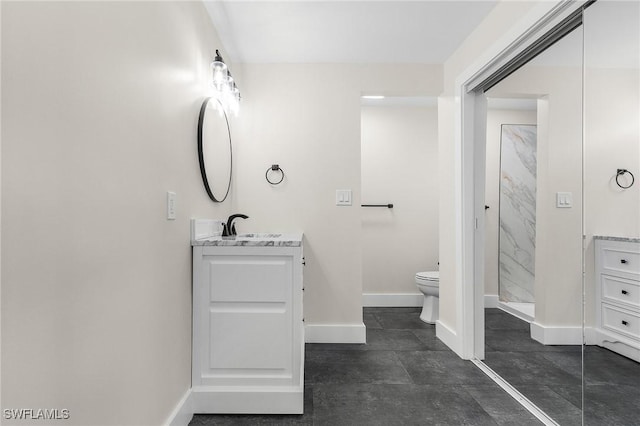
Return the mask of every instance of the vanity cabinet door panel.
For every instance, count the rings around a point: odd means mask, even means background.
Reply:
[[[251,375],[258,377],[268,375],[272,377],[281,376],[291,379],[291,340],[288,328],[289,316],[283,309],[269,307],[263,310],[259,307],[251,307],[249,311],[241,308],[228,311],[212,309],[210,316],[210,329],[211,335],[209,353],[208,368],[212,378],[218,375],[222,377],[234,374]]]
[[[210,299],[212,303],[236,302],[247,302],[266,303],[271,302],[290,303],[291,299],[292,275],[292,258],[283,256],[211,256],[208,262],[211,269],[210,278]]]

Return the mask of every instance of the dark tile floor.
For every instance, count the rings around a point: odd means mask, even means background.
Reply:
[[[419,308],[364,308],[364,319],[367,329],[367,345],[337,344],[307,344],[305,366],[305,415],[194,415],[190,425],[422,425],[537,425],[542,424],[470,362],[462,360],[435,337],[435,327],[419,321]]]
[[[529,324],[498,309],[486,309],[485,321],[486,364],[515,387],[562,426],[581,425],[582,389],[582,346],[545,346],[530,338]],[[640,426],[640,364],[608,350],[595,346],[586,346],[584,353],[585,386],[584,403],[584,426]]]

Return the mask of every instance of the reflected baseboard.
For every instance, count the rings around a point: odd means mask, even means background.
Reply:
[[[530,323],[534,322],[535,316],[535,307],[534,303],[522,303],[506,302],[498,301],[498,308],[526,322]]]
[[[583,331],[581,326],[576,327],[564,326],[560,327],[554,326],[545,326],[535,322],[530,323],[531,338],[544,345],[582,345],[583,341]]]
[[[485,294],[484,297],[484,307],[487,308],[498,308],[499,300],[499,296],[496,294]]]

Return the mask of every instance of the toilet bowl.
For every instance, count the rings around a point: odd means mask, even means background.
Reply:
[[[424,295],[423,308],[419,318],[424,322],[433,324],[438,320],[439,308],[439,271],[428,271],[426,272],[420,272],[416,273],[415,280],[418,288]]]

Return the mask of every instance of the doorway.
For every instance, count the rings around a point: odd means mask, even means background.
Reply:
[[[362,261],[363,293],[363,307],[421,307],[424,299],[416,286],[415,274],[422,271],[438,271],[438,166],[437,103],[434,97],[388,97],[363,98],[361,104],[361,179],[362,201],[361,216],[363,248]]]

